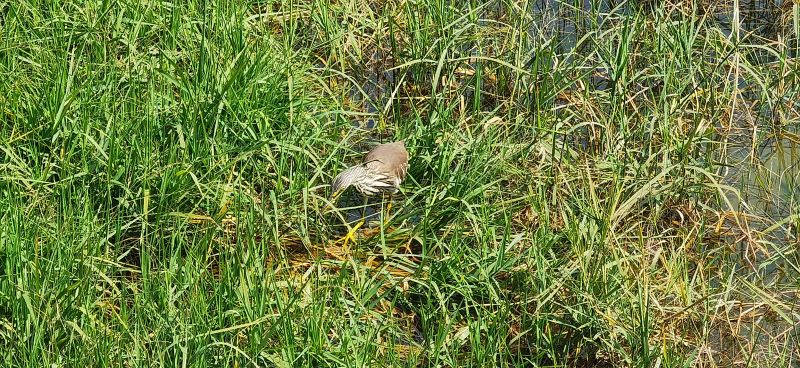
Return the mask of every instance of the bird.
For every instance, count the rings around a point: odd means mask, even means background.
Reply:
[[[343,191],[352,186],[366,198],[381,195],[390,195],[387,213],[391,210],[391,195],[396,193],[407,174],[409,156],[403,140],[393,142],[377,145],[366,154],[361,164],[352,166],[342,172],[334,178],[331,187],[331,199],[338,197]],[[345,240],[345,245],[359,227],[363,225],[363,220],[347,233]]]
[[[332,184],[332,191],[334,198],[350,186],[354,187],[365,196],[374,196],[378,194],[395,194],[406,176],[408,167],[408,154],[403,140],[395,142],[377,145],[367,153],[361,164],[350,167],[335,177]]]

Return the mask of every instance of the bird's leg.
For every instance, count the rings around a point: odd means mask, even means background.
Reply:
[[[393,202],[393,198],[390,194],[388,197],[387,211],[386,209],[386,216],[384,220],[384,224],[388,224],[389,220],[391,217],[391,210]]]
[[[344,237],[343,240],[344,241],[342,247],[343,252],[349,253],[348,243],[351,241],[355,241],[355,235],[356,231],[364,225],[366,220],[365,218],[366,214],[366,209],[368,202],[368,198],[365,196],[363,199],[363,203],[361,211],[361,217],[354,227],[352,227]]]
[[[361,210],[361,220],[362,222],[366,221],[367,211],[367,207],[369,203],[369,198],[366,196],[364,196]]]
[[[353,227],[348,231],[348,233],[344,236],[343,241],[342,249],[343,253],[349,253],[349,249],[348,244],[351,240],[355,241],[355,234],[358,229],[364,224],[364,220],[362,219]]]

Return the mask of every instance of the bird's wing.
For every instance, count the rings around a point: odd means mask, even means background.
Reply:
[[[394,143],[378,145],[370,151],[366,156],[364,160],[364,164],[368,169],[403,180],[406,176],[408,165],[408,154],[404,146]]]

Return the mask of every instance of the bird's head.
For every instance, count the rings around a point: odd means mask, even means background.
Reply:
[[[364,168],[359,165],[348,168],[337,176],[336,176],[331,185],[331,194],[330,199],[334,200],[345,190],[349,187],[355,184],[364,174]]]

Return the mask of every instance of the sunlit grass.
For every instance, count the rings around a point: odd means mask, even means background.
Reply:
[[[0,327],[0,358],[4,366],[486,366],[731,366],[786,367],[798,363],[800,260],[797,254],[797,138],[799,122],[798,4],[772,8],[778,23],[729,26],[749,8],[736,1],[697,5],[681,2],[609,3],[497,1],[318,1],[57,2],[27,1],[0,3]],[[358,160],[371,143],[404,138],[412,158],[408,176],[389,216],[374,202],[368,212],[384,218],[357,232],[355,243],[345,247],[341,240],[356,209],[326,209],[330,178]]]

